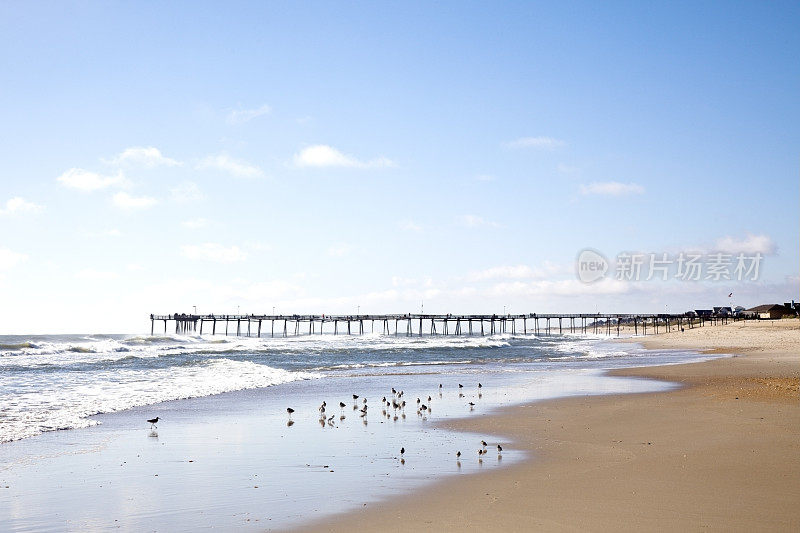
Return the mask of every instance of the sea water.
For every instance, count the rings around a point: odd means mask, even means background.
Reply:
[[[11,530],[83,529],[173,530],[286,528],[396,496],[447,475],[463,475],[494,468],[511,467],[526,456],[496,435],[473,435],[442,430],[441,422],[451,418],[485,415],[502,406],[561,396],[663,390],[673,385],[658,382],[603,376],[608,368],[689,362],[703,358],[695,353],[679,351],[645,351],[636,345],[588,335],[542,337],[504,334],[491,336],[311,336],[263,338],[212,336],[137,336],[97,335],[0,337],[0,440],[0,511],[0,520]],[[407,402],[404,410],[385,405],[383,399]],[[145,420],[157,416],[162,419],[154,429]],[[488,441],[487,454],[478,455],[482,440]],[[326,401],[324,418],[318,407]],[[285,408],[295,409],[290,419]]]

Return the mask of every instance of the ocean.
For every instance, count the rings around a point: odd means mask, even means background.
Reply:
[[[600,337],[572,336],[535,337],[531,335],[457,336],[399,336],[370,334],[361,336],[327,335],[269,338],[207,336],[63,335],[0,336],[0,400],[0,443],[20,439],[50,431],[83,428],[98,423],[92,416],[170,400],[201,397],[239,390],[278,386],[295,381],[397,373],[472,374],[512,374],[550,370],[599,369],[687,360],[695,355],[681,352],[648,352],[631,345],[621,345]]]
[[[465,475],[493,468],[510,468],[527,457],[499,436],[465,434],[444,429],[447,419],[485,415],[504,406],[563,396],[668,390],[675,384],[603,375],[610,368],[689,362],[709,358],[689,351],[646,351],[637,345],[600,337],[511,335],[471,336],[324,335],[259,338],[213,336],[59,335],[0,336],[0,521],[8,531],[152,529],[187,531],[207,528],[247,530],[284,529],[391,498],[447,476]],[[478,455],[482,440],[489,442],[490,455]],[[391,400],[406,401],[406,408],[394,409]],[[156,416],[161,419],[154,429],[145,421]],[[502,455],[493,450],[502,443]]]

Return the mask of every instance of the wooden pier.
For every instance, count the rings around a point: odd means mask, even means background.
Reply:
[[[405,336],[440,335],[492,335],[505,333],[542,335],[569,334],[620,336],[623,327],[633,328],[628,333],[647,335],[684,328],[690,328],[727,323],[731,316],[694,316],[687,314],[510,314],[503,315],[403,314],[311,315],[207,315],[174,313],[170,315],[151,314],[151,335],[155,335],[155,325],[163,323],[163,333],[167,334],[173,321],[175,334],[192,334],[231,335],[251,337],[277,337],[330,334],[360,335],[377,332],[384,335]]]

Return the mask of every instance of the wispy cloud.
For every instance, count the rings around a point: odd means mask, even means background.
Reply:
[[[405,219],[398,223],[399,228],[405,231],[411,231],[418,232],[423,230],[423,227],[410,219]]]
[[[179,166],[183,163],[162,155],[159,149],[152,147],[131,147],[126,149],[108,162],[117,165],[129,164],[140,165],[149,168],[160,166]]]
[[[334,167],[367,168],[390,167],[395,164],[388,158],[381,157],[367,161],[363,161],[350,155],[347,155],[336,149],[327,145],[315,145],[304,148],[293,157],[295,166],[300,167]]]
[[[133,196],[125,192],[118,192],[112,198],[113,205],[125,210],[135,210],[146,209],[154,206],[158,202],[155,198],[144,196]]]
[[[179,203],[187,203],[204,199],[204,195],[195,182],[185,181],[170,189],[172,200]]]
[[[576,279],[554,280],[519,281],[498,283],[488,289],[485,294],[492,297],[507,296],[573,296],[607,294],[624,294],[633,290],[633,284],[627,282],[606,278],[594,283],[583,283]]]
[[[247,254],[237,246],[227,246],[217,243],[205,243],[196,245],[185,245],[181,247],[182,254],[189,259],[210,261],[221,263],[231,263],[243,261],[247,258]]]
[[[580,194],[585,195],[595,195],[618,196],[633,194],[643,194],[645,190],[644,186],[634,183],[624,183],[613,181],[608,182],[594,182],[587,185],[580,185],[579,190]]]
[[[235,159],[226,154],[217,154],[219,155],[209,156],[201,160],[196,167],[199,170],[211,169],[218,170],[237,177],[250,178],[256,178],[261,177],[265,174],[259,167],[240,160]]]
[[[117,272],[96,270],[96,269],[87,268],[76,272],[75,277],[82,280],[99,281],[108,281],[118,279],[119,275]]]
[[[210,221],[205,218],[195,218],[193,219],[185,220],[181,222],[181,226],[182,226],[188,229],[200,229],[208,227],[210,225]]]
[[[0,206],[0,216],[4,215],[27,214],[35,214],[41,212],[44,208],[43,206],[27,201],[20,197],[15,197],[6,201],[4,208]]]
[[[510,148],[529,148],[545,150],[551,150],[551,151],[566,145],[564,141],[550,137],[544,136],[539,136],[537,137],[523,137],[506,143],[506,146]]]
[[[272,109],[269,105],[264,104],[256,108],[250,109],[239,109],[230,111],[227,116],[227,122],[233,125],[242,124],[250,121],[258,117],[266,115],[270,113]]]
[[[27,260],[28,256],[22,253],[16,252],[6,248],[0,248],[0,271],[8,270]]]
[[[472,272],[465,277],[469,281],[481,281],[493,279],[522,279],[538,277],[541,273],[526,265],[515,265],[513,266],[499,266],[493,267],[479,271]]]
[[[104,176],[97,173],[78,168],[71,168],[57,178],[58,182],[67,187],[80,190],[86,192],[90,192],[116,186],[125,186],[129,183],[120,172],[115,176]]]
[[[730,236],[726,236],[717,240],[714,250],[719,252],[752,254],[759,253],[767,255],[775,253],[777,248],[773,240],[767,235],[763,234],[757,235],[747,234],[745,238],[739,239]]]
[[[475,215],[468,214],[466,215],[462,215],[456,218],[458,224],[465,227],[472,228],[486,227],[497,228],[502,227],[497,222],[491,221],[479,216]]]
[[[353,247],[346,243],[339,243],[333,245],[328,248],[328,255],[335,257],[342,257],[348,254],[352,251]]]

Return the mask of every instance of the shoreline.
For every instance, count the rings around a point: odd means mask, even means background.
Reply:
[[[800,526],[800,421],[800,326],[796,320],[769,322],[746,322],[629,339],[651,349],[690,348],[707,353],[732,353],[736,356],[697,363],[613,370],[609,375],[656,379],[682,384],[681,388],[666,392],[562,398],[506,408],[487,416],[449,421],[442,427],[471,433],[498,435],[512,443],[509,447],[527,452],[528,459],[513,467],[456,479],[447,479],[395,499],[301,527],[299,531],[345,531],[361,527],[372,531],[485,529],[492,530],[614,530],[722,528],[726,530],[797,530]]]

